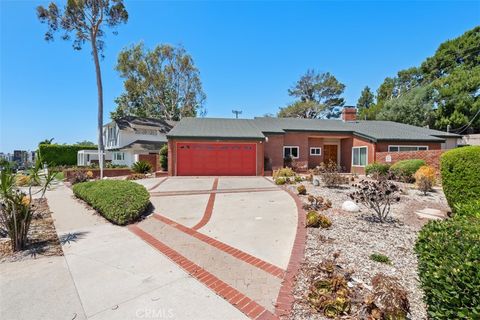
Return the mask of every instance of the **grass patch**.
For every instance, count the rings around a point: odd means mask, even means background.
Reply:
[[[81,183],[73,185],[73,191],[76,196],[89,204],[103,216],[108,220],[115,224],[124,225],[134,221],[146,210],[149,205],[149,194],[145,187],[134,182],[123,180],[101,180]]]
[[[370,255],[370,259],[377,262],[387,264],[392,264],[392,263],[389,257],[385,255],[377,253],[374,253]]]

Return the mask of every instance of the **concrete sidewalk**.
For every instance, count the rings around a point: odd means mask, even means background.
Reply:
[[[19,266],[11,265],[6,268],[2,265],[2,304],[2,319],[152,319],[246,319],[245,315],[190,276],[164,256],[123,227],[114,226],[73,198],[72,190],[63,186],[46,193],[59,236],[64,239],[67,237],[71,240],[63,245],[65,256],[53,259],[33,260]],[[8,292],[5,296],[3,290],[8,288]]]

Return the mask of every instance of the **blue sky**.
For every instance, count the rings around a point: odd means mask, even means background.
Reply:
[[[292,102],[286,91],[309,68],[332,73],[347,86],[344,95],[348,104],[355,104],[363,87],[367,85],[376,90],[385,77],[394,75],[399,70],[420,64],[427,56],[431,56],[441,42],[460,35],[480,23],[480,2],[443,1],[402,2],[200,2],[127,1],[126,5],[130,15],[129,23],[119,29],[117,37],[109,33],[102,68],[104,84],[105,122],[109,121],[109,114],[115,107],[114,100],[122,91],[122,81],[114,70],[117,54],[124,47],[142,40],[148,48],[163,43],[182,44],[192,56],[201,73],[204,91],[207,95],[207,117],[232,117],[231,109],[241,109],[245,118],[276,112],[278,108]],[[1,39],[0,151],[10,152],[14,149],[34,149],[40,140],[53,137],[57,143],[72,143],[86,139],[96,142],[96,89],[94,67],[88,46],[79,52],[72,50],[71,43],[58,39],[51,43],[44,42],[43,35],[47,28],[36,19],[35,6],[49,2],[11,1],[0,0]]]

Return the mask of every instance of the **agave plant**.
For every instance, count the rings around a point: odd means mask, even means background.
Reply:
[[[16,178],[14,173],[10,169],[0,171],[0,228],[10,237],[13,251],[18,251],[24,249],[27,243],[27,237],[32,217],[36,209],[33,199],[33,195],[38,194],[43,198],[47,189],[57,174],[55,171],[49,171],[46,175],[41,175],[41,159],[37,159],[35,166],[30,170],[27,189],[27,192],[22,191],[16,184]],[[33,185],[39,185],[40,189],[32,193]]]
[[[135,173],[139,173],[144,174],[150,172],[152,169],[152,167],[150,163],[145,161],[141,161],[143,160],[136,162],[132,165],[132,169]]]

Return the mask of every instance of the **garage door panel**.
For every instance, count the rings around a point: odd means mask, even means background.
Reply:
[[[177,175],[256,175],[256,143],[177,143]]]

